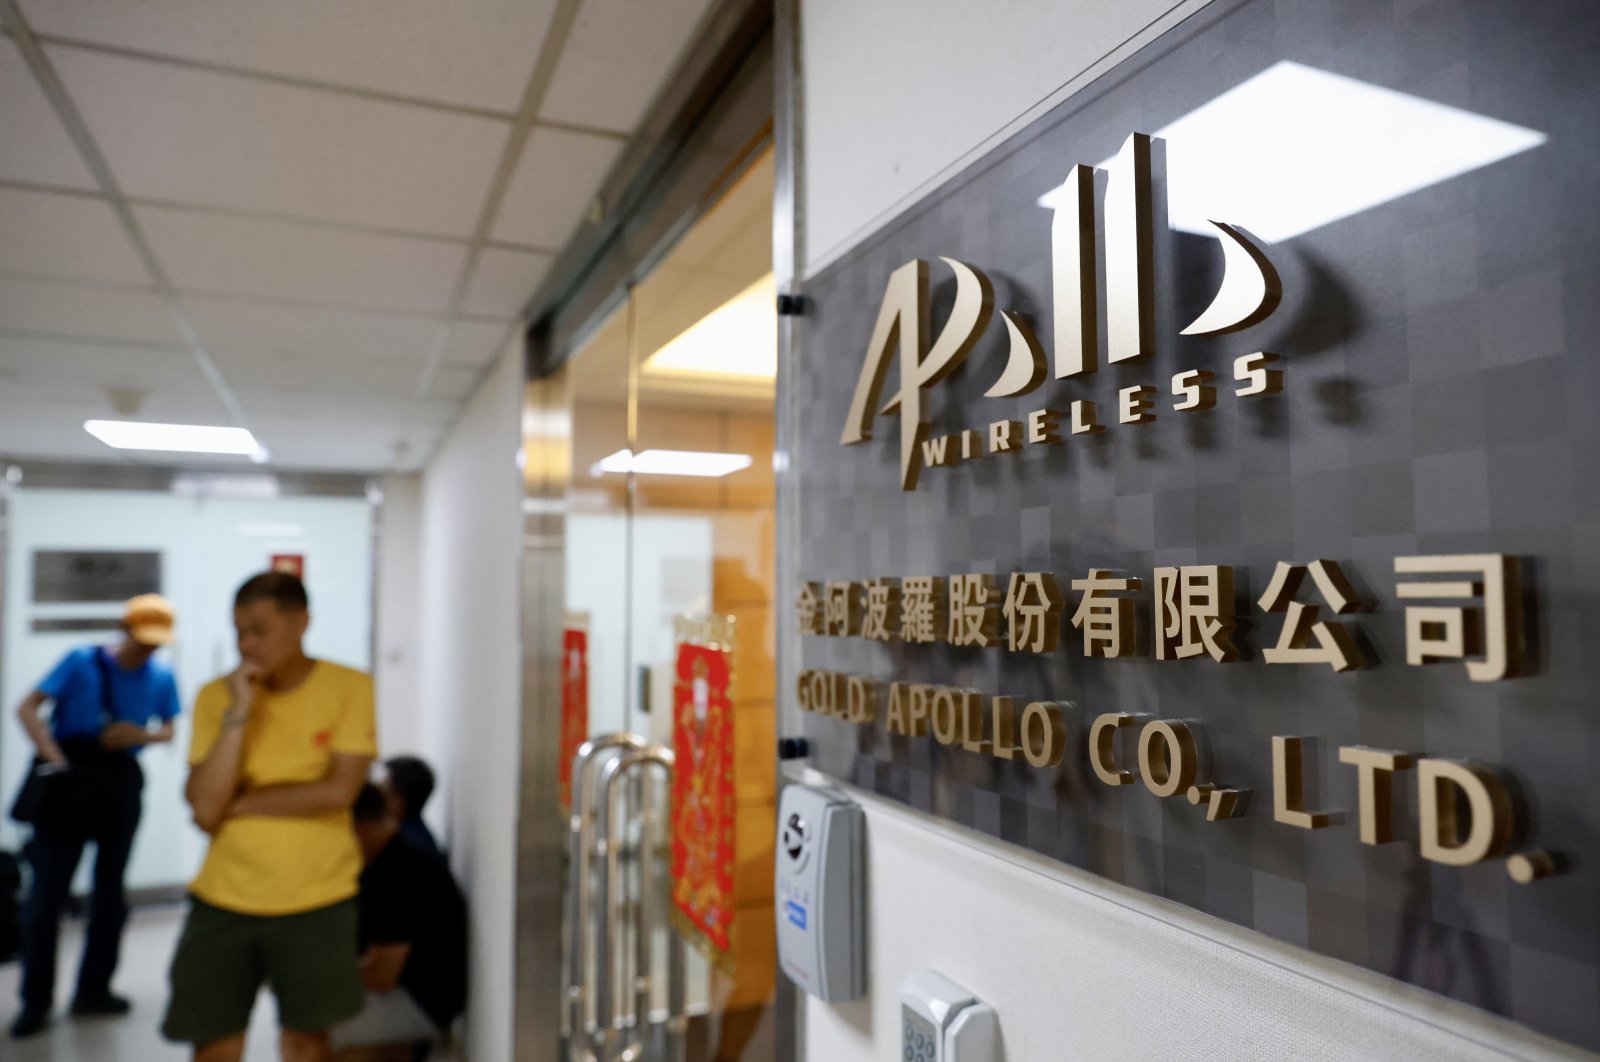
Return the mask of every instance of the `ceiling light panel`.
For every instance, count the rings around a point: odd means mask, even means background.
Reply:
[[[80,339],[102,339],[180,347],[184,344],[165,301],[152,292],[74,283],[55,282],[0,276],[0,329],[50,334]]]
[[[518,315],[548,271],[555,256],[543,253],[516,251],[498,248],[486,248],[482,252],[461,307],[464,312],[509,318]]]
[[[344,308],[393,309],[425,314],[443,312],[467,249],[461,244],[163,208],[137,207],[134,212],[175,286],[188,291],[293,300]]]
[[[247,351],[311,355],[334,362],[420,363],[427,359],[440,319],[425,316],[264,302],[214,296],[184,295],[183,303],[202,340],[209,346]]]
[[[90,420],[85,422],[84,429],[107,445],[120,449],[197,453],[230,454],[249,456],[261,448],[248,430],[236,427],[201,425],[187,425],[107,420]]]
[[[107,3],[102,0],[23,0],[21,5],[36,32],[404,96],[514,112],[545,36],[556,0],[339,0],[274,0],[269,4],[184,0],[137,3]]]
[[[42,276],[147,286],[151,281],[108,202],[90,197],[0,187],[0,271]]]
[[[648,357],[640,367],[648,375],[711,378],[748,381],[775,381],[777,364],[777,335],[776,292],[774,277],[768,274],[704,317]]]
[[[460,237],[471,235],[510,124],[502,119],[458,114],[71,48],[48,47],[48,53],[126,193],[138,197]]]
[[[0,179],[30,182],[90,190],[95,189],[95,183],[72,141],[29,70],[20,52],[9,38],[0,37],[0,143],[8,147],[0,153]]]
[[[502,204],[491,236],[496,240],[558,250],[566,245],[624,145],[621,139],[536,126],[530,136]]]
[[[600,460],[593,470],[598,474],[632,472],[636,474],[720,478],[750,467],[754,463],[750,454],[656,449],[647,449],[636,455],[626,449],[615,452]]]
[[[647,4],[632,0],[587,0],[581,5],[540,111],[541,118],[629,133],[635,129],[698,29],[711,5],[707,0],[652,0]]]

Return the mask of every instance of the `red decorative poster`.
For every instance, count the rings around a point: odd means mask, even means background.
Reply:
[[[564,630],[563,642],[561,734],[561,750],[559,774],[560,794],[563,807],[570,809],[573,759],[578,749],[588,736],[588,701],[587,630],[569,627]]]
[[[734,886],[735,797],[733,767],[733,715],[730,697],[731,655],[726,649],[679,643],[673,702],[673,742],[676,755],[672,800],[672,852],[673,902],[678,910],[719,952],[728,952],[735,905]]]

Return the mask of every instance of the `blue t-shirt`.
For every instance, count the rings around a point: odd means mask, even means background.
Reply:
[[[145,728],[153,718],[168,722],[179,714],[179,698],[173,674],[167,666],[153,659],[133,670],[123,669],[109,649],[101,646],[86,646],[70,651],[37,687],[54,701],[51,719],[53,735],[58,739],[99,733],[103,727],[102,718],[104,708],[109,706],[113,721],[126,721]],[[112,676],[111,698],[104,698],[102,691],[103,676],[106,672]],[[96,662],[97,653],[101,656],[104,666]]]

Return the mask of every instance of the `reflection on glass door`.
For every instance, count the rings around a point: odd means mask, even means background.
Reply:
[[[566,560],[566,671],[574,732],[567,740],[625,730],[676,752],[669,835],[658,846],[638,822],[626,823],[623,843],[645,849],[628,866],[628,895],[641,886],[636,874],[659,868],[671,900],[671,924],[687,946],[688,1059],[758,1059],[772,1055],[770,1008],[774,971],[771,883],[775,781],[773,392],[776,366],[775,292],[771,272],[772,159],[769,153],[755,161],[593,332],[567,365],[573,429]],[[648,973],[653,1014],[668,1009],[667,947],[635,948],[625,929],[611,989],[629,1007],[636,972]],[[632,970],[635,952],[651,970]]]

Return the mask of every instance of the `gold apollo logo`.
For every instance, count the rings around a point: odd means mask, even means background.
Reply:
[[[1036,391],[1050,375],[1059,380],[1088,377],[1106,364],[1143,360],[1157,353],[1158,226],[1163,237],[1167,223],[1164,141],[1136,132],[1125,141],[1108,171],[1076,164],[1055,194],[1051,238],[1054,350],[1048,359],[1024,316],[1001,309],[1010,344],[1006,367],[984,395],[991,398],[1017,397]],[[1060,444],[1064,436],[1100,433],[1104,428],[1093,400],[1077,399],[1064,409],[1040,408],[1021,421],[1002,420],[952,435],[930,438],[923,414],[923,394],[961,366],[994,317],[994,286],[980,268],[941,256],[956,278],[954,307],[936,336],[929,323],[929,262],[917,258],[896,268],[888,279],[840,442],[850,446],[870,440],[878,415],[899,414],[902,489],[915,490],[924,466],[946,467],[994,454],[1016,453],[1028,445]],[[1211,303],[1181,334],[1216,335],[1245,329],[1266,319],[1279,305],[1283,291],[1277,271],[1249,233],[1235,225],[1214,221],[1224,254],[1223,282]],[[1275,393],[1281,388],[1281,371],[1271,367],[1277,355],[1258,350],[1234,359],[1235,396],[1243,398]],[[1173,410],[1185,413],[1213,408],[1217,396],[1210,370],[1192,369],[1172,376]],[[1119,390],[1115,418],[1120,425],[1153,422],[1157,386],[1136,385]],[[898,350],[899,389],[880,405],[889,367]]]

